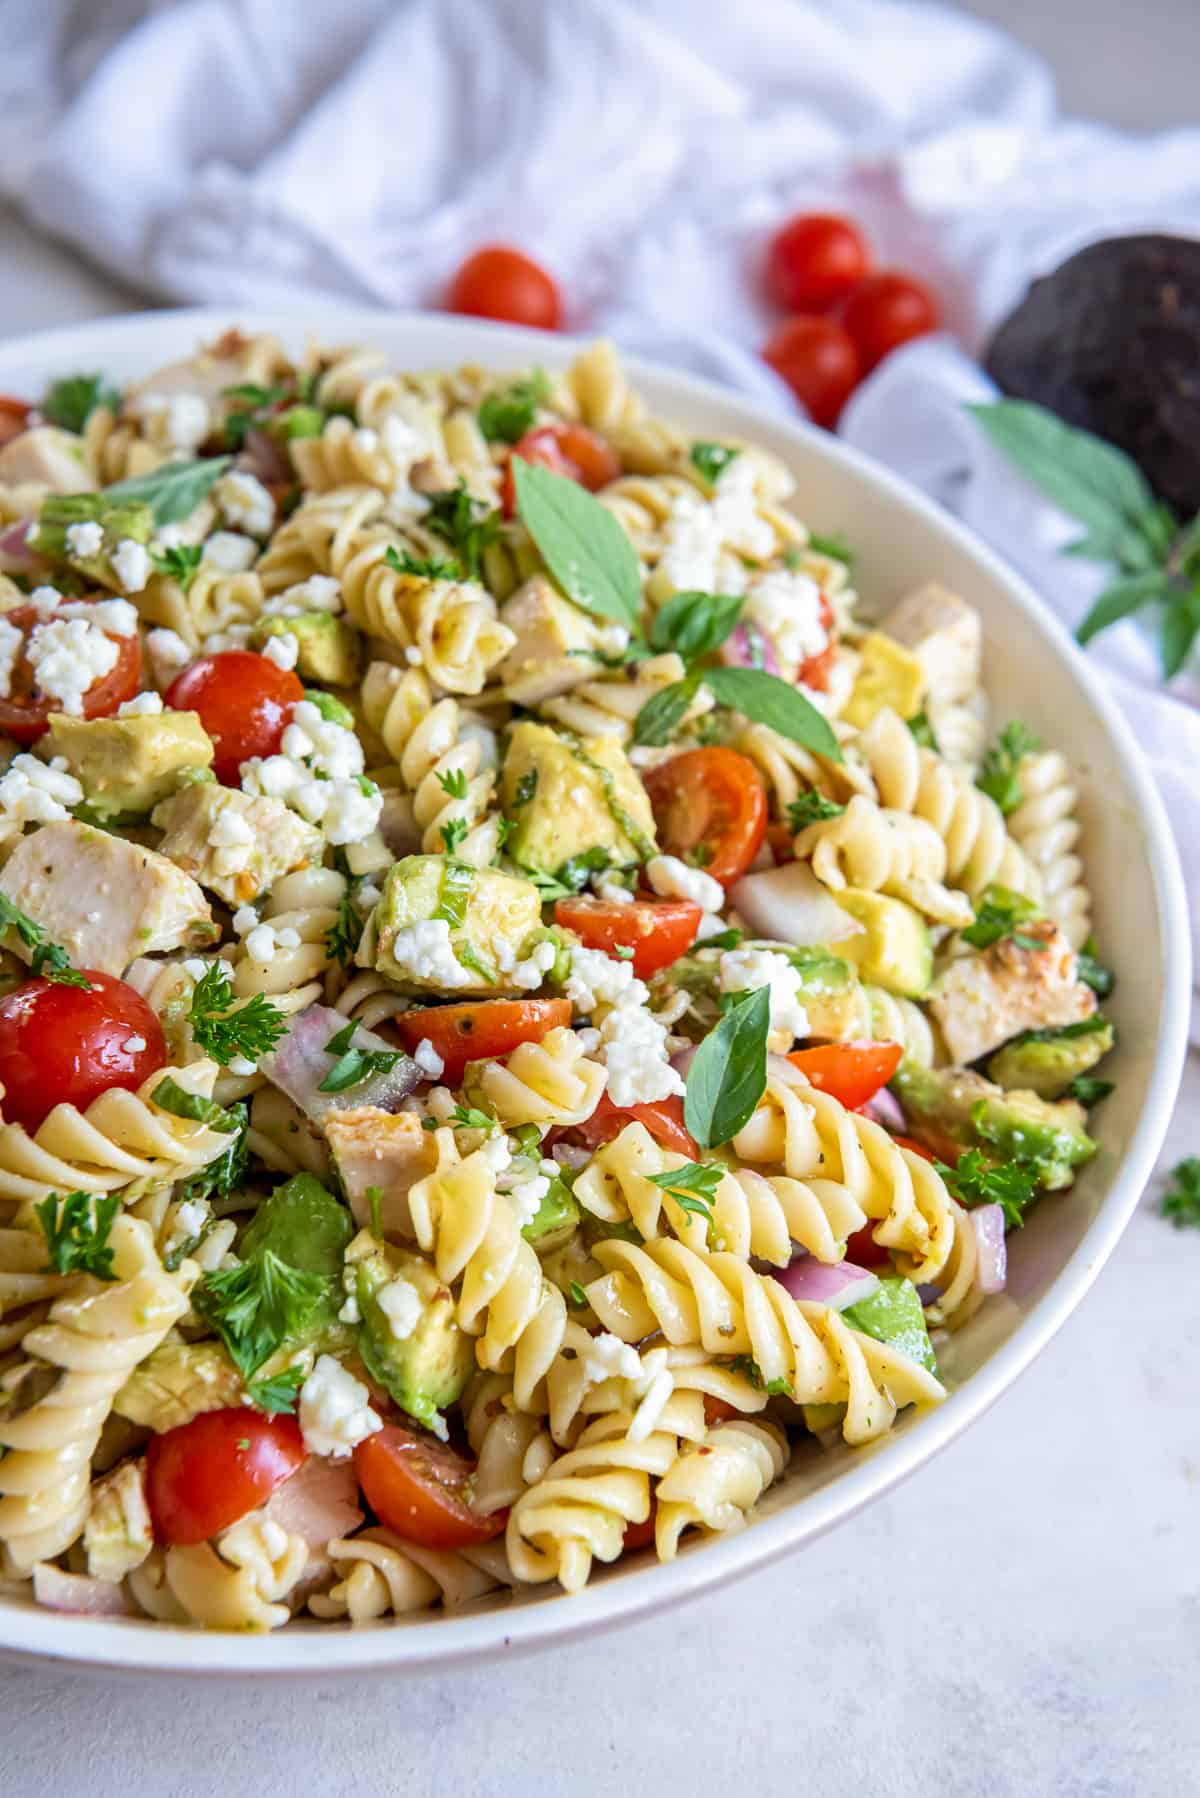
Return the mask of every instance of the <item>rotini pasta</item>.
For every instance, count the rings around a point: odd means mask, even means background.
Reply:
[[[1081,949],[1091,930],[1091,899],[1083,877],[1083,862],[1077,851],[1082,830],[1076,814],[1078,796],[1066,759],[1058,751],[1042,751],[1023,755],[1017,770],[1023,800],[1007,821],[1009,830],[1041,877],[1046,912],[1058,925],[1073,949]]]
[[[855,795],[838,817],[809,825],[795,838],[794,850],[797,860],[809,860],[818,879],[835,891],[850,887],[899,896],[939,922],[959,929],[972,921],[974,914],[964,895],[950,891],[941,881],[946,869],[946,845],[936,830],[922,819],[878,807],[863,795]]]

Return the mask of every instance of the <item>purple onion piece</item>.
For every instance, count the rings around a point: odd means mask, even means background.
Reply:
[[[25,573],[32,570],[38,565],[38,559],[27,543],[28,534],[36,521],[32,518],[24,518],[0,534],[0,558],[6,568]]]
[[[33,1572],[34,1596],[38,1604],[57,1611],[81,1615],[129,1615],[130,1609],[119,1583],[103,1581],[91,1576],[65,1572],[52,1564],[43,1562],[35,1565]]]
[[[840,1311],[868,1296],[878,1288],[878,1277],[871,1271],[843,1261],[833,1265],[819,1261],[811,1255],[801,1255],[794,1259],[786,1269],[775,1270],[774,1276],[796,1300],[824,1304]]]
[[[336,1094],[318,1090],[339,1057],[325,1046],[347,1026],[346,1016],[328,1007],[313,1005],[291,1017],[288,1029],[272,1051],[260,1058],[259,1070],[317,1124],[329,1111],[367,1107],[393,1113],[425,1077],[414,1061],[403,1053],[383,1072],[373,1074]],[[350,1046],[365,1051],[381,1051],[396,1055],[395,1043],[359,1025],[354,1032]]]
[[[906,1126],[906,1118],[899,1102],[887,1087],[882,1087],[862,1109],[863,1114],[889,1131],[896,1133],[904,1133]]]
[[[970,1213],[970,1222],[975,1234],[978,1252],[978,1260],[975,1283],[979,1291],[988,1296],[1002,1291],[1006,1285],[1007,1261],[1004,1212],[1000,1204],[990,1204],[973,1208]]]
[[[752,641],[750,631],[745,623],[739,623],[722,645],[718,653],[718,659],[727,666],[746,668],[759,668],[766,673],[779,677],[782,672],[774,652],[770,639],[760,632],[755,632],[756,641]]]
[[[250,428],[246,434],[244,448],[239,460],[239,467],[252,474],[265,483],[285,481],[291,478],[292,472],[286,451],[269,433],[257,428]]]

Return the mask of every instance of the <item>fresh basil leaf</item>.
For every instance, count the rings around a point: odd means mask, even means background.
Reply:
[[[701,1148],[710,1148],[728,1141],[747,1123],[765,1090],[767,1078],[766,1057],[770,1015],[770,993],[765,987],[750,993],[726,1013],[698,1047],[687,1076],[685,1100],[685,1125]]]
[[[649,634],[650,647],[660,652],[676,651],[685,661],[691,661],[712,652],[724,642],[736,625],[745,596],[684,591],[673,594],[656,613]]]
[[[186,1120],[198,1122],[222,1132],[234,1132],[240,1128],[240,1120],[232,1111],[224,1109],[212,1100],[184,1089],[171,1076],[161,1079],[151,1095],[153,1103],[161,1109]]]
[[[216,482],[231,466],[233,458],[228,455],[199,460],[169,463],[144,475],[134,477],[105,488],[105,498],[116,497],[143,502],[151,507],[156,525],[162,526],[186,519],[206,497]]]
[[[95,373],[66,377],[51,384],[38,408],[48,423],[74,433],[82,433],[89,417],[94,410],[103,407],[115,413],[120,409],[121,397],[117,389],[106,384],[103,374]]]
[[[512,465],[519,514],[551,574],[569,597],[586,611],[616,620],[634,633],[637,626],[641,602],[641,585],[637,553],[616,518],[578,483],[513,456]]]
[[[121,1203],[119,1194],[98,1196],[77,1189],[61,1198],[53,1191],[33,1207],[46,1239],[49,1258],[48,1270],[63,1275],[75,1272],[89,1273],[102,1280],[115,1281],[110,1235]]]
[[[683,680],[664,687],[642,706],[635,719],[633,740],[636,745],[661,746],[668,742],[691,706],[701,683],[699,675],[693,674]]]
[[[827,720],[798,689],[777,676],[753,669],[718,667],[705,671],[704,680],[717,700],[832,761],[841,762],[842,754],[835,735]]]
[[[1156,569],[1150,572],[1122,577],[1109,585],[1098,597],[1076,631],[1076,639],[1083,647],[1098,634],[1136,611],[1150,601],[1168,598],[1171,590],[1171,578],[1164,570]]]
[[[709,486],[714,486],[725,469],[740,453],[738,449],[707,440],[696,440],[691,444],[689,457],[693,466]]]

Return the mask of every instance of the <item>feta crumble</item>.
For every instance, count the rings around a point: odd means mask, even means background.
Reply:
[[[723,952],[720,963],[720,983],[722,992],[754,991],[766,988],[770,996],[770,1027],[772,1036],[787,1037],[788,1048],[794,1038],[808,1035],[808,1017],[801,998],[801,977],[785,955],[775,951],[750,948],[738,948]]]
[[[697,868],[691,867],[675,856],[661,854],[652,858],[646,865],[646,876],[653,890],[661,896],[682,898],[699,904],[704,911],[717,912],[725,901],[724,888],[714,878]]]
[[[377,1296],[377,1303],[387,1319],[389,1332],[398,1341],[403,1341],[410,1337],[420,1322],[422,1309],[419,1292],[407,1279],[398,1277],[382,1287]]]
[[[144,589],[152,568],[150,556],[145,546],[130,538],[123,538],[110,558],[112,570],[125,592],[139,592]]]
[[[269,535],[275,523],[275,502],[267,488],[252,474],[236,471],[225,476],[215,486],[214,497],[226,522],[236,529],[240,528],[253,537],[262,538]]]
[[[268,637],[262,647],[261,653],[283,671],[290,671],[296,666],[299,653],[299,641],[290,631]]]
[[[259,546],[252,538],[241,533],[228,531],[216,531],[205,539],[202,548],[202,560],[211,564],[226,573],[237,573],[249,570],[259,555]]]
[[[320,1355],[302,1386],[299,1398],[299,1419],[305,1446],[311,1453],[338,1458],[346,1458],[357,1444],[382,1428],[382,1420],[370,1406],[368,1388],[347,1371],[333,1356]]]
[[[609,1332],[603,1332],[592,1339],[583,1357],[583,1374],[589,1384],[600,1384],[613,1377],[640,1380],[642,1373],[642,1361],[636,1348],[621,1341],[619,1337]]]
[[[648,988],[634,974],[631,962],[614,959],[600,951],[574,946],[571,951],[571,968],[564,985],[564,993],[579,1014],[590,1014],[601,1004],[617,1007],[642,1005],[648,997]]]
[[[828,632],[822,620],[822,596],[818,584],[807,574],[785,570],[774,570],[759,576],[749,587],[743,616],[754,623],[771,643],[786,672],[791,674],[810,657],[819,654],[828,645]]]
[[[151,629],[146,635],[146,646],[156,684],[161,690],[169,687],[177,675],[192,659],[192,652],[182,637],[175,631],[167,628]]]
[[[451,945],[450,925],[445,920],[432,919],[417,921],[397,932],[391,944],[391,957],[401,974],[451,990],[473,984],[474,976],[459,963]]]
[[[194,452],[208,435],[210,426],[208,404],[202,395],[191,392],[163,393],[147,392],[136,400],[134,409],[141,420],[146,438],[162,450]]]
[[[68,552],[74,557],[85,558],[96,556],[101,552],[104,542],[104,533],[102,525],[94,520],[75,523],[68,526],[65,533],[65,541]]]
[[[622,1005],[609,1013],[600,1025],[602,1052],[608,1076],[608,1093],[615,1105],[622,1107],[655,1102],[685,1092],[685,1082],[669,1062],[667,1048],[667,1030],[650,1011],[639,1005]]]
[[[122,703],[118,710],[117,716],[121,718],[139,716],[161,714],[164,709],[164,703],[160,694],[153,691],[145,691]]]
[[[263,609],[265,615],[298,615],[303,612],[321,611],[333,614],[340,613],[343,607],[340,583],[335,577],[315,574],[302,582],[294,584],[268,600]]]
[[[146,1040],[143,1036],[134,1034],[125,1039],[122,1045],[123,1050],[131,1054],[140,1053],[146,1049]]]
[[[423,1038],[413,1053],[413,1059],[417,1066],[430,1078],[438,1080],[444,1071],[445,1063],[428,1038]]]
[[[35,673],[36,684],[47,697],[58,701],[65,713],[81,717],[83,697],[96,682],[112,671],[119,657],[120,650],[103,631],[83,618],[53,620],[33,627],[25,653]]]
[[[24,642],[24,633],[5,618],[0,617],[0,696],[6,697],[10,694],[12,675]]]

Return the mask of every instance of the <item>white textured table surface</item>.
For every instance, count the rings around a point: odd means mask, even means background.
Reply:
[[[5,1794],[272,1798],[279,1792],[453,1794],[455,1798],[573,1792],[585,1798],[637,1793],[798,1792],[892,1798],[928,1791],[963,1798],[1170,1798],[1197,1790],[1200,1741],[1200,1237],[1176,1234],[1155,1215],[1153,1192],[1090,1296],[1028,1375],[969,1434],[898,1492],[802,1554],[674,1614],[561,1652],[444,1678],[240,1686],[109,1678],[0,1659]],[[1194,79],[1170,53],[1196,0],[1158,0],[1138,14],[1144,36],[1132,41],[1126,0],[974,0],[969,9],[1028,29],[1036,48],[1064,57],[1070,102],[1129,125],[1188,118]],[[0,335],[123,309],[138,302],[0,212]],[[1200,1071],[1193,1060],[1163,1164],[1200,1147]],[[1087,17],[1088,59],[1072,52]],[[1130,56],[1147,72],[1129,83]]]

